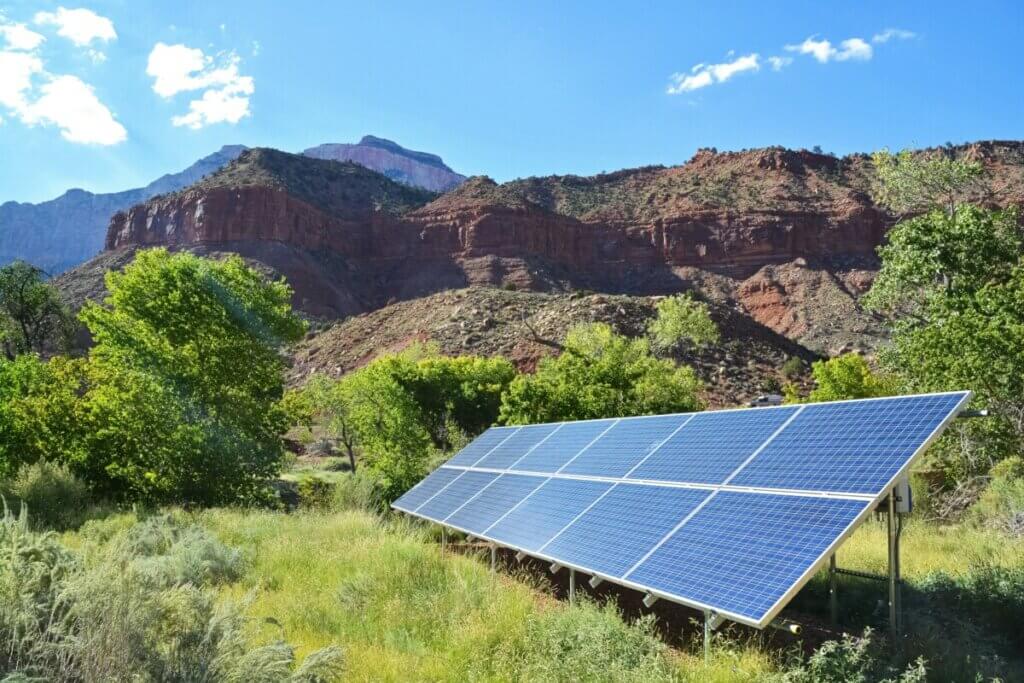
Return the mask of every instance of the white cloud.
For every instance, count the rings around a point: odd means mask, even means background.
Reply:
[[[12,50],[29,51],[34,51],[45,40],[44,36],[29,29],[22,23],[3,23],[3,18],[0,14],[0,36],[2,36],[6,44],[6,49]]]
[[[92,87],[74,76],[61,75],[42,85],[40,97],[18,114],[26,124],[53,124],[59,128],[63,137],[71,142],[87,144],[112,145],[123,141],[128,137],[125,128],[115,119],[110,111],[96,96]]]
[[[99,15],[87,8],[69,9],[59,6],[56,12],[38,12],[34,17],[35,23],[41,25],[52,25],[58,27],[57,34],[68,39],[75,45],[79,47],[89,46],[93,41],[108,42],[117,38],[114,26],[110,19]]]
[[[773,56],[769,56],[767,60],[773,71],[779,71],[793,62],[793,58],[789,57]]]
[[[240,75],[241,60],[235,53],[226,53],[216,60],[197,48],[191,48],[183,44],[167,45],[159,41],[150,52],[146,73],[153,78],[153,90],[162,97],[169,98],[179,93],[203,90],[202,96],[189,102],[189,113],[171,118],[173,125],[196,129],[215,123],[236,123],[249,114],[249,99],[255,90],[253,77]]]
[[[785,50],[812,56],[821,63],[827,63],[833,60],[837,61],[858,60],[870,60],[873,55],[873,50],[870,44],[860,38],[855,37],[841,41],[839,48],[834,47],[829,40],[815,40],[813,36],[808,38],[800,44],[794,45],[786,45]]]
[[[757,52],[738,58],[731,62],[715,64],[699,64],[693,67],[689,74],[676,73],[671,76],[671,83],[665,91],[669,94],[679,94],[703,88],[715,83],[724,83],[737,74],[747,71],[758,71],[760,67],[760,58]]]
[[[27,97],[32,88],[32,78],[43,71],[43,63],[37,56],[29,53],[9,51],[0,51],[0,105],[16,112],[27,105]]]
[[[10,116],[29,126],[56,126],[64,138],[72,142],[85,144],[114,145],[126,139],[127,132],[110,111],[97,97],[92,87],[76,76],[51,74],[38,51],[44,40],[43,36],[26,28],[24,24],[7,23],[0,15],[0,33],[7,44],[0,52],[0,105]],[[75,9],[70,16],[73,23],[80,16]],[[79,30],[74,36],[85,35]]]
[[[916,37],[916,33],[907,30],[895,28],[888,28],[883,31],[873,36],[872,41],[877,44],[883,44],[893,39],[902,40],[908,40]]]

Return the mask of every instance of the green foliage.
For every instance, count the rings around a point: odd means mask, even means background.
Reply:
[[[807,402],[816,402],[889,396],[898,393],[900,388],[898,380],[891,376],[873,371],[867,361],[857,353],[848,353],[834,358],[813,363],[812,372],[816,385],[807,398]],[[791,389],[787,395],[790,400],[795,398]]]
[[[0,480],[0,493],[12,509],[24,508],[31,514],[30,518],[34,526],[61,531],[77,527],[96,511],[87,485],[63,466],[44,461],[25,466],[9,481]]]
[[[123,499],[153,502],[186,501],[210,504],[247,500],[263,495],[267,480],[278,471],[282,453],[281,436],[288,427],[288,417],[279,404],[283,391],[284,362],[278,351],[283,345],[300,338],[306,326],[291,312],[289,287],[281,281],[269,283],[235,256],[218,262],[159,249],[140,252],[123,273],[108,272],[106,306],[89,303],[80,314],[96,341],[90,354],[88,388],[84,398],[85,446],[68,461],[101,494]]]
[[[218,600],[217,588],[239,579],[241,567],[240,554],[224,546],[207,531],[195,526],[181,526],[168,517],[156,517],[105,538],[102,524],[81,554],[69,552],[51,534],[32,534],[24,517],[15,520],[8,512],[0,522],[0,556],[11,561],[0,561],[0,669],[29,678],[76,681],[283,681],[308,682],[334,680],[341,674],[342,657],[338,648],[328,648],[308,656],[301,667],[295,668],[293,648],[281,641],[255,647],[250,644],[256,633],[256,623],[245,613],[253,599],[251,595],[241,602]]]
[[[356,448],[360,449],[366,463],[380,475],[383,496],[390,502],[422,477],[434,453],[450,450],[462,441],[464,435],[476,435],[495,422],[498,416],[501,395],[516,374],[514,367],[506,359],[469,356],[451,358],[438,355],[435,349],[415,346],[398,354],[384,355],[338,381],[314,377],[297,397],[289,399],[293,413],[310,417],[344,445],[354,466]]]
[[[1024,634],[1020,629],[1020,616],[1024,610],[1024,566],[1014,566],[1008,567],[990,563],[979,563],[962,573],[956,574],[940,571],[930,573],[915,586],[925,594],[932,604],[942,604],[949,614],[963,615],[977,622],[986,632],[1008,637],[1016,648],[1024,647]]]
[[[607,324],[595,323],[572,328],[567,337],[562,355],[541,360],[535,375],[520,375],[511,384],[502,401],[501,420],[507,424],[522,424],[607,417],[670,413],[697,410],[703,405],[698,395],[702,385],[690,367],[678,367],[670,360],[654,358],[646,339],[630,339],[617,334]]]
[[[846,634],[840,641],[826,641],[811,656],[805,659],[799,650],[787,670],[774,679],[782,683],[923,683],[928,679],[924,661],[920,659],[910,664],[902,671],[896,671],[887,663],[881,649],[868,628],[861,637]]]
[[[798,379],[804,372],[805,365],[802,359],[796,356],[792,356],[785,361],[781,368],[781,372],[784,379],[791,381]]]
[[[25,354],[10,360],[0,357],[0,478],[13,476],[23,465],[35,463],[42,459],[72,457],[80,446],[82,429],[80,393],[84,390],[85,374],[83,362],[59,357],[45,363],[33,354]]]
[[[611,603],[600,607],[587,602],[578,607],[566,610],[552,610],[533,615],[527,621],[525,631],[521,639],[509,642],[489,655],[487,667],[501,678],[524,680],[568,681],[674,681],[666,656],[667,647],[656,638],[653,615],[647,615],[633,624],[624,623],[621,615]]]
[[[719,330],[711,318],[707,304],[695,300],[690,294],[686,293],[662,299],[657,305],[657,315],[647,328],[654,347],[661,350],[671,349],[684,341],[698,347],[719,343],[720,338]]]
[[[329,509],[335,496],[336,484],[313,475],[304,475],[298,481],[299,506],[306,509]]]
[[[985,525],[1015,536],[1024,536],[1024,458],[1017,456],[1011,456],[992,467],[990,482],[981,497],[971,510],[975,520]]]
[[[963,204],[950,213],[937,210],[899,223],[888,233],[888,243],[878,248],[883,264],[874,285],[864,300],[866,306],[885,311],[921,313],[920,308],[937,296],[969,296],[990,283],[1004,281],[1020,258],[1022,239],[1016,210],[994,211]]]
[[[0,268],[0,347],[7,358],[12,359],[18,355],[31,352],[42,353],[49,347],[58,348],[67,348],[74,328],[73,318],[54,287],[45,282],[43,271],[23,261],[16,261]]]
[[[978,162],[966,161],[939,153],[927,155],[916,154],[909,150],[904,150],[895,155],[884,148],[872,155],[879,183],[876,193],[876,200],[898,213],[916,213],[938,208],[951,212],[954,206],[965,199],[970,198],[982,189],[983,166]]]

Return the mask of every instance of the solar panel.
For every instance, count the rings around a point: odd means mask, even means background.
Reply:
[[[718,484],[723,482],[774,432],[796,411],[796,406],[769,410],[720,411],[697,414],[673,435],[654,453],[629,474],[627,478]]]
[[[546,483],[530,494],[515,508],[484,532],[487,537],[514,547],[530,550],[537,550],[611,488],[611,484],[583,480],[563,479],[549,479]]]
[[[730,482],[738,486],[826,491],[869,494],[881,491],[919,448],[963,400],[962,393],[807,405],[789,426]]]
[[[559,425],[555,424],[543,424],[522,427],[487,453],[484,457],[474,464],[474,467],[485,468],[505,469],[517,462],[536,445],[558,429]]]
[[[464,448],[445,464],[449,465],[472,466],[485,455],[517,431],[519,427],[492,427],[483,433]]]
[[[621,577],[648,551],[680,521],[710,495],[710,491],[621,483],[616,485],[584,514],[538,551],[564,560],[568,563],[612,577]]]
[[[474,496],[498,476],[492,473],[466,471],[415,510],[416,514],[438,522],[442,521],[470,498]]]
[[[445,523],[471,533],[481,533],[509,511],[530,493],[544,483],[544,477],[506,474],[499,477],[445,519]]]
[[[576,455],[615,423],[615,419],[568,423],[564,424],[548,438],[537,446],[515,465],[515,470],[553,473],[557,471]]]
[[[490,429],[394,503],[394,507],[515,549],[754,626],[764,627],[856,526],[864,520],[898,478],[969,400],[969,391],[952,393],[650,417],[626,418]]]
[[[428,499],[432,497],[458,477],[462,475],[463,471],[444,468],[440,468],[430,474],[415,486],[400,497],[392,504],[395,508],[407,512],[413,512]]]
[[[571,474],[611,477],[622,477],[654,450],[690,417],[683,415],[671,415],[620,420],[566,465],[560,472]]]
[[[758,621],[766,614],[844,531],[870,504],[866,501],[842,500],[753,493],[720,492],[624,578],[670,596]]]

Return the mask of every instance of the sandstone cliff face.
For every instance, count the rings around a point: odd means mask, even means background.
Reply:
[[[709,298],[736,308],[771,330],[825,354],[878,344],[884,337],[884,326],[860,308],[856,300],[870,286],[877,263],[874,252],[894,219],[870,201],[870,164],[863,155],[843,158],[774,148],[738,153],[700,152],[683,167],[634,169],[587,178],[571,176],[526,179],[500,184],[479,176],[438,197],[391,181],[361,168],[266,150],[251,150],[223,170],[186,191],[152,200],[114,217],[105,244],[110,251],[158,244],[207,252],[235,251],[287,277],[296,290],[296,302],[309,312],[332,318],[371,311],[394,302],[473,285],[513,286],[550,292],[581,289],[649,295],[696,289]],[[996,176],[992,184],[1017,201],[1024,172],[1024,143],[986,143],[961,151],[979,157]]]

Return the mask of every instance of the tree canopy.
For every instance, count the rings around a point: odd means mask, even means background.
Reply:
[[[45,281],[45,275],[42,270],[23,261],[16,261],[0,268],[0,346],[8,360],[18,355],[31,352],[42,353],[51,347],[60,351],[68,346],[73,328],[73,318],[54,287]]]
[[[717,343],[720,339],[719,330],[711,318],[707,304],[695,300],[690,294],[686,293],[665,298],[657,303],[657,314],[648,327],[648,333],[654,347],[660,350],[667,350],[684,341],[699,347]]]
[[[677,367],[671,360],[656,358],[650,353],[650,342],[646,338],[630,339],[616,333],[603,322],[574,327],[567,336],[562,355],[541,360],[535,375],[519,375],[511,384],[502,401],[501,420],[508,425],[608,417],[682,412],[699,409],[704,406],[699,396],[701,384],[691,367]]]

